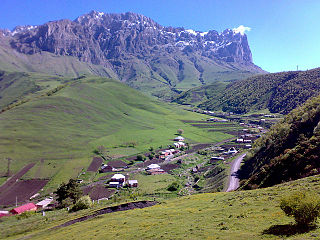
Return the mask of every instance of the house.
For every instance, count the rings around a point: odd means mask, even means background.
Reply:
[[[54,198],[51,197],[47,198],[41,201],[36,204],[37,208],[41,208],[43,209],[47,208],[47,206],[54,200],[52,199]]]
[[[103,164],[101,167],[100,171],[99,172],[101,173],[112,172],[114,168],[113,167],[109,165]]]
[[[246,144],[245,147],[247,149],[251,149],[252,147],[252,145],[250,144]]]
[[[175,142],[174,145],[174,147],[180,149],[181,147],[185,147],[187,145],[183,142]]]
[[[138,181],[136,180],[128,180],[128,186],[131,187],[138,187]]]
[[[11,210],[10,211],[11,214],[20,214],[24,212],[31,211],[35,211],[37,210],[37,206],[33,203],[29,203],[24,205],[23,205],[15,208]]]
[[[236,142],[239,143],[243,143],[244,141],[244,139],[243,138],[240,138],[236,139]]]
[[[184,141],[185,139],[181,136],[177,136],[179,137],[174,138],[174,141]]]
[[[147,173],[151,175],[157,175],[167,173],[162,169],[149,169],[151,170],[147,170]]]
[[[0,211],[0,218],[5,216],[9,216],[9,211]]]
[[[212,157],[211,157],[210,161],[213,161],[224,160],[224,157],[216,156]]]
[[[114,174],[111,178],[111,182],[117,182],[121,184],[122,185],[125,181],[125,176],[121,174]]]
[[[112,167],[112,171],[121,171],[129,167],[128,166],[125,162],[124,162],[120,160],[116,160],[112,161],[109,161],[107,164],[107,165]]]
[[[250,139],[246,139],[242,142],[247,143],[251,143],[253,141]]]
[[[156,169],[160,169],[160,166],[157,164],[152,164],[148,166],[147,165],[147,170]]]

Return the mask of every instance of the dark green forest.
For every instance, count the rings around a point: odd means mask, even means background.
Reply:
[[[242,180],[241,183],[243,189],[252,189],[260,187],[268,187],[277,184],[313,175],[320,174],[320,158],[319,154],[320,150],[320,96],[308,100],[305,104],[289,113],[283,120],[272,127],[268,133],[256,141],[253,148],[245,160],[244,164],[239,171],[239,175]]]

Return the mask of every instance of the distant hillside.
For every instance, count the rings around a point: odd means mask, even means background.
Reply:
[[[0,114],[0,147],[0,179],[7,170],[7,158],[11,158],[11,171],[16,172],[28,163],[36,163],[35,167],[29,172],[27,177],[34,178],[49,178],[53,180],[48,184],[54,185],[73,177],[77,177],[80,171],[89,166],[93,152],[98,146],[104,146],[109,155],[119,157],[135,154],[147,150],[151,145],[155,148],[168,145],[179,127],[184,130],[184,136],[193,142],[215,142],[229,137],[229,135],[221,133],[212,134],[207,131],[183,122],[180,120],[201,120],[201,115],[182,110],[176,107],[154,100],[118,81],[106,78],[96,77],[63,78],[37,74],[23,73],[3,73],[0,83],[0,104],[3,106],[7,103],[11,103],[8,107],[2,107],[5,111]],[[12,78],[16,78],[11,87],[10,86]],[[11,100],[16,97],[21,100],[15,101]]]
[[[294,110],[286,116],[284,120],[275,125],[267,134],[256,141],[253,149],[246,160],[244,164],[241,168],[240,175],[242,179],[242,187],[246,188],[267,187],[276,184],[320,173],[320,96],[308,100],[303,106]]]
[[[82,74],[86,73],[118,79],[126,83],[130,86],[161,98],[169,99],[182,91],[195,87],[219,81],[239,80],[260,73],[265,73],[262,69],[253,64],[251,51],[245,34],[235,29],[227,29],[220,33],[214,30],[203,32],[187,29],[162,26],[146,16],[134,13],[110,14],[93,11],[80,16],[73,21],[66,19],[55,21],[51,21],[39,26],[18,26],[11,31],[0,29],[0,70],[29,71],[76,77]]]
[[[317,95],[320,93],[320,68],[316,68],[308,71],[299,71],[275,73],[255,76],[250,78],[229,84],[223,91],[219,92],[214,85],[190,90],[186,93],[177,98],[176,102],[192,103],[192,98],[188,97],[197,95],[197,93],[203,91],[212,92],[212,94],[208,93],[207,95],[211,95],[211,99],[202,98],[202,103],[195,105],[210,110],[217,110],[230,111],[238,113],[244,113],[257,110],[266,109],[273,113],[282,113],[286,114],[296,107],[303,103],[308,99]]]

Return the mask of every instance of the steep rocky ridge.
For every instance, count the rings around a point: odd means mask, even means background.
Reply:
[[[175,92],[219,80],[234,80],[264,71],[252,63],[252,55],[248,43],[246,35],[227,28],[222,34],[213,30],[202,32],[171,27],[163,27],[148,17],[130,12],[121,14],[107,14],[93,11],[88,14],[83,15],[72,21],[67,19],[49,22],[39,26],[20,26],[11,31],[2,31],[1,38],[6,38],[12,50],[27,55],[38,55],[44,52],[66,57],[71,56],[82,62],[103,66],[116,74],[118,78],[136,88],[151,92],[160,96],[168,90]]]

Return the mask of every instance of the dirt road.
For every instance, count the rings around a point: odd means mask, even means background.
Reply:
[[[233,191],[237,189],[239,186],[239,179],[237,177],[236,172],[239,170],[240,166],[241,163],[243,159],[246,155],[246,153],[244,153],[242,154],[232,161],[231,166],[229,181],[227,190],[225,191],[228,192]]]

